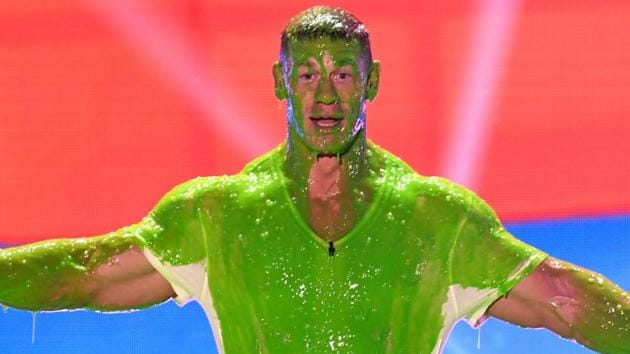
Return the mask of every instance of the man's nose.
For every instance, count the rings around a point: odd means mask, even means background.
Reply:
[[[327,105],[332,104],[337,102],[338,98],[337,93],[331,81],[328,77],[322,77],[318,84],[316,92],[316,103],[326,104]]]

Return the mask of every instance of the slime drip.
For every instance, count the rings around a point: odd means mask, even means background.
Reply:
[[[36,343],[35,342],[36,328],[36,317],[37,313],[36,312],[32,312],[32,336],[31,341],[32,339],[32,344]]]
[[[481,344],[481,328],[480,326],[477,330],[477,347],[476,345],[477,350],[480,350]]]

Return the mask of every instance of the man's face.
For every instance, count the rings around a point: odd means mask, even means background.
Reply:
[[[321,154],[332,155],[345,152],[357,136],[365,127],[365,103],[366,81],[369,64],[362,57],[360,45],[356,40],[349,41],[329,38],[321,38],[291,43],[286,75],[289,129],[302,139],[309,149]]]

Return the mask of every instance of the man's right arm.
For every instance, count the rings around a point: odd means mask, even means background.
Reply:
[[[217,178],[197,178],[176,187],[164,196],[148,216],[138,223],[99,237],[51,240],[8,249],[0,250],[0,304],[21,309],[40,311],[83,308],[110,311],[143,308],[166,300],[176,295],[172,286],[150,263],[143,252],[150,252],[154,262],[169,266],[187,265],[205,259],[206,253],[204,236],[206,232],[201,221],[208,219],[209,199],[204,197],[208,191],[215,190],[213,186]],[[189,294],[177,294],[184,297]]]
[[[140,249],[137,235],[142,234],[159,232],[159,227],[148,217],[142,222],[103,236],[87,238],[51,240],[8,249],[0,250],[0,304],[25,310],[42,311],[83,308],[110,311],[141,308],[165,301],[175,295],[171,286],[149,263]]]

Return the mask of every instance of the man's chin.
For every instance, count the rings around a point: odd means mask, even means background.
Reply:
[[[361,134],[351,135],[352,136],[345,135],[327,136],[323,135],[315,136],[308,136],[303,139],[302,140],[308,148],[310,150],[318,155],[329,156],[336,156],[344,154],[351,149],[353,144],[358,140]]]
[[[348,146],[342,142],[314,142],[311,144],[311,150],[319,156],[337,156],[347,151]]]

